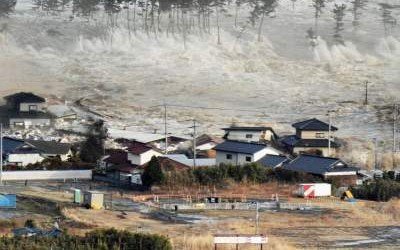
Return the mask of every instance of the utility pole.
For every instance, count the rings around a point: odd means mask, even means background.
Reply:
[[[328,110],[329,125],[328,130],[328,157],[332,156],[331,155],[331,138],[332,122],[332,118],[331,113],[335,111],[331,110]]]
[[[365,98],[364,105],[368,105],[368,87],[369,81],[367,81],[369,80],[365,81]]]
[[[378,168],[378,142],[377,138],[373,138],[374,142],[374,166],[375,164],[374,169],[377,170]]]
[[[398,105],[396,104],[394,104],[393,111],[393,152],[394,154],[397,150],[397,126],[398,110]]]
[[[168,141],[167,124],[167,106],[165,102],[164,104],[164,128],[165,144],[165,148],[164,152],[166,156],[168,153]]]
[[[193,128],[193,168],[196,168],[196,138],[197,134],[196,132],[197,124],[196,126],[196,121],[194,118],[193,122],[193,126],[190,128]]]
[[[0,127],[0,154],[1,152],[0,159],[0,185],[3,185],[3,125],[1,122]]]

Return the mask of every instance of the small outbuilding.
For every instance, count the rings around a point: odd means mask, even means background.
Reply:
[[[103,208],[104,200],[104,194],[100,192],[96,191],[86,191],[85,193],[84,191],[83,201],[83,205],[89,208],[94,209],[101,209]]]

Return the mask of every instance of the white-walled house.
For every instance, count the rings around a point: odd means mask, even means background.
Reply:
[[[33,140],[25,140],[25,143],[31,146],[39,151],[43,157],[47,158],[51,158],[58,157],[63,161],[67,161],[72,155],[71,145],[67,143],[61,143],[53,141]]]
[[[218,145],[214,148],[216,151],[216,164],[218,165],[222,163],[227,164],[238,165],[242,165],[254,162],[256,162],[268,154],[273,155],[279,155],[282,153],[274,148],[265,144],[253,143],[242,142],[236,141],[230,141],[228,140]]]
[[[72,156],[71,145],[63,143],[59,143],[52,141],[26,140],[20,142],[22,143],[11,150],[7,152],[5,156],[7,164],[21,166],[26,166],[30,164],[40,163],[47,158],[52,158],[59,157],[61,161],[66,161]],[[7,145],[4,146],[7,147]]]
[[[245,127],[231,126],[233,127],[223,128],[225,132],[224,139],[237,141],[252,142],[272,142],[276,140],[277,136],[273,129],[270,127]]]
[[[21,92],[15,94],[4,97],[6,101],[9,123],[9,127],[25,127],[46,126],[51,126],[53,116],[46,112],[46,100],[42,97],[36,95],[32,93]]]
[[[145,144],[137,142],[133,142],[130,146],[127,150],[128,150],[128,159],[131,163],[131,164],[140,166],[145,164],[149,162],[153,156],[157,157],[163,155],[163,154],[149,146]]]
[[[41,156],[40,152],[28,146],[24,146],[20,148],[11,153],[9,153],[7,159],[6,163],[18,166],[22,166],[24,167],[30,164],[34,164],[40,162],[41,162],[46,158],[42,156]]]

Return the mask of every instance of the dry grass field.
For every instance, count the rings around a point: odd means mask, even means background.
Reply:
[[[267,249],[307,249],[330,248],[335,246],[342,241],[369,241],[375,232],[400,225],[399,214],[399,201],[395,200],[388,203],[359,203],[353,204],[342,202],[343,209],[329,209],[319,212],[287,211],[266,211],[260,212],[259,232],[267,234],[271,239]],[[203,216],[207,219],[191,224],[157,220],[151,216],[133,212],[124,212],[97,210],[89,210],[82,208],[63,209],[63,214],[68,218],[87,225],[91,228],[96,227],[112,227],[134,231],[148,232],[164,234],[170,237],[176,249],[212,249],[212,233],[255,233],[255,211],[201,211],[194,214]],[[82,230],[70,228],[75,233],[80,234]],[[392,248],[390,243],[387,247],[384,243],[382,247]],[[242,249],[252,249],[250,245]],[[230,249],[222,246],[218,249]],[[186,213],[190,215],[195,213]]]
[[[138,209],[112,211],[108,210],[90,210],[72,204],[72,195],[62,190],[41,188],[34,187],[24,190],[19,197],[18,209],[15,216],[10,223],[2,224],[5,220],[0,220],[2,227],[1,234],[7,234],[13,226],[22,226],[24,221],[29,218],[33,218],[41,227],[50,227],[56,217],[65,217],[59,225],[70,233],[81,235],[95,228],[107,228],[111,227],[137,232],[143,232],[163,234],[170,238],[176,250],[204,250],[213,248],[212,239],[212,234],[229,233],[237,233],[250,234],[256,232],[255,211],[224,210],[185,212],[180,210],[179,215],[199,218],[191,222],[176,220],[173,213],[160,217],[157,211],[144,212]],[[394,200],[384,203],[359,201],[355,203],[351,203],[332,198],[315,200],[307,202],[323,208],[319,210],[303,210],[259,211],[259,232],[268,235],[269,243],[265,249],[319,249],[323,248],[362,249],[396,249],[399,243],[397,240],[400,236],[400,200]],[[263,194],[276,192],[278,186],[251,185],[243,186],[239,185],[229,190],[213,190],[219,194],[226,195],[234,194],[258,197]],[[289,202],[298,203],[305,203],[305,199],[291,198]],[[219,246],[218,249],[235,249],[235,246]],[[246,245],[240,249],[259,249],[254,246]],[[125,193],[125,199],[133,196],[133,193]],[[114,199],[119,199],[116,193]],[[283,190],[290,190],[289,186]]]

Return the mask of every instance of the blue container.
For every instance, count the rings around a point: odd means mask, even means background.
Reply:
[[[0,194],[0,208],[16,208],[16,195],[14,194]]]

